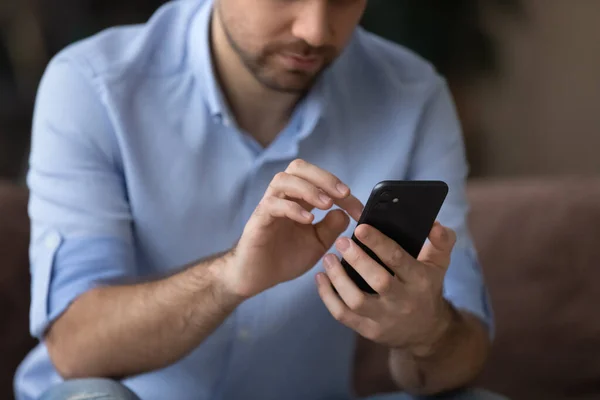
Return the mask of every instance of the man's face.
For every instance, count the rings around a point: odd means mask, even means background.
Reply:
[[[367,0],[217,0],[217,16],[221,22],[229,43],[249,71],[265,86],[274,90],[288,92],[302,92],[308,89],[323,70],[333,62],[343,50],[348,42],[364,11]]]

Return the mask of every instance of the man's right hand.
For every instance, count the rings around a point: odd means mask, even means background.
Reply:
[[[278,173],[271,182],[265,194],[246,225],[237,245],[227,257],[226,267],[221,276],[228,291],[242,298],[248,298],[258,294],[278,284],[297,278],[310,270],[331,247],[338,236],[347,228],[349,221],[347,214],[357,221],[363,209],[363,204],[351,194],[350,189],[334,175],[302,160],[294,160],[284,172]],[[328,211],[336,204],[340,209],[329,211],[323,220],[314,224],[314,215],[310,212],[315,208]]]
[[[223,256],[212,257],[164,279],[129,285],[101,286],[79,296],[71,305],[48,329],[45,339],[49,354],[60,375],[65,378],[131,376],[159,369],[171,365],[199,346],[227,317],[240,302],[282,282],[291,280],[307,272],[329,249],[348,224],[348,218],[343,210],[330,211],[321,223],[313,224],[314,216],[304,216],[302,212],[309,212],[316,207],[327,211],[336,204],[357,220],[362,212],[362,204],[350,194],[350,190],[331,174],[305,162],[295,160],[285,172],[277,175],[249,220],[235,249]],[[324,193],[329,197],[325,202],[319,199]]]

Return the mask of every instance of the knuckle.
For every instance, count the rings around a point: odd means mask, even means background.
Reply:
[[[399,308],[400,313],[406,316],[409,315],[411,315],[414,311],[415,308],[413,303],[411,302],[404,302]]]
[[[271,184],[280,182],[286,179],[288,174],[285,172],[278,172],[274,177]]]
[[[302,207],[297,203],[290,201],[288,201],[285,203],[285,207],[288,211],[293,213],[302,211]]]
[[[307,163],[303,159],[297,158],[290,163],[288,169],[291,171],[296,171],[301,169],[305,167]]]
[[[276,198],[272,196],[265,196],[262,200],[260,204],[264,208],[270,209],[274,207],[276,202]]]
[[[373,288],[376,291],[381,294],[387,293],[391,289],[393,276],[386,272],[378,274],[374,277]]]
[[[364,305],[365,301],[365,296],[361,294],[353,297],[348,302],[348,307],[353,311],[357,311],[361,310]]]
[[[273,205],[272,207],[272,202],[273,200],[271,196],[264,196],[260,201],[255,209],[253,214],[258,217],[261,217],[266,216],[272,213]]]
[[[278,196],[281,194],[279,193],[283,191],[283,184],[287,178],[288,173],[282,172],[278,172],[269,183],[268,188],[266,192],[268,194]]]
[[[334,318],[335,319],[339,322],[343,324],[347,322],[348,320],[348,314],[342,309],[335,309],[332,314]]]
[[[404,258],[403,252],[399,249],[395,249],[392,253],[390,257],[390,261],[391,265],[397,267],[401,266],[402,263]]]
[[[260,214],[278,216],[280,216],[282,209],[279,202],[280,199],[274,196],[265,196],[261,201],[257,209]]]

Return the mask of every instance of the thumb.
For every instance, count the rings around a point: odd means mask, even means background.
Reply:
[[[327,215],[319,223],[315,224],[315,230],[318,238],[326,251],[332,247],[335,241],[348,226],[350,221],[346,213],[339,209],[328,212]]]
[[[425,244],[418,258],[420,262],[438,267],[446,270],[450,263],[451,253],[456,241],[456,233],[451,229],[443,226],[438,222],[436,222],[433,227],[429,235],[429,242]]]

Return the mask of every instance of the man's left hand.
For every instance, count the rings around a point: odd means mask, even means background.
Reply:
[[[443,296],[443,286],[445,274],[450,263],[450,256],[457,237],[454,232],[436,222],[430,233],[429,238],[418,258],[414,259],[392,240],[371,226],[361,224],[355,231],[356,238],[374,252],[380,260],[394,272],[394,277],[374,260],[349,238],[343,237],[337,240],[336,247],[343,257],[378,294],[372,295],[361,291],[348,276],[338,258],[333,254],[326,255],[323,261],[326,273],[318,273],[317,280],[319,293],[328,310],[337,320],[356,331],[362,336],[373,341],[390,347],[411,350],[418,354],[427,354],[443,336],[451,324],[453,316],[452,308]],[[338,293],[333,290],[332,283]]]

